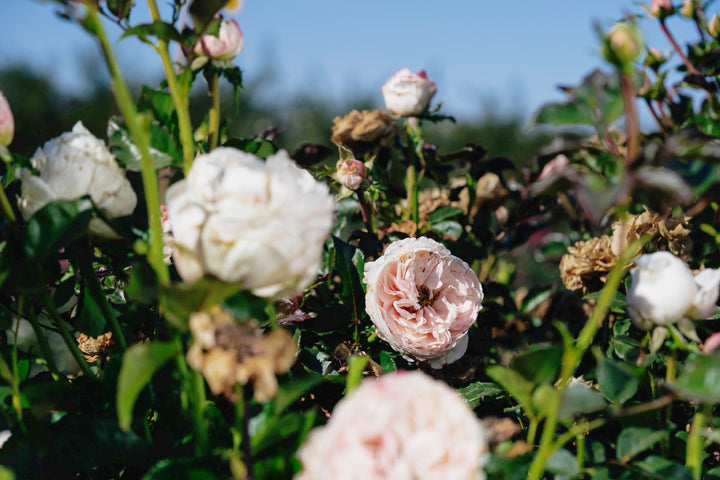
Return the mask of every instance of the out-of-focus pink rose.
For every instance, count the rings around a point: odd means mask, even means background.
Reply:
[[[161,226],[163,234],[163,250],[164,262],[168,265],[172,264],[173,245],[173,241],[171,233],[172,229],[171,223],[169,217],[167,205],[163,204],[160,206],[161,216]]]
[[[322,479],[345,480],[477,480],[485,478],[482,455],[487,449],[486,437],[482,425],[468,405],[447,385],[420,372],[401,372],[365,379],[358,388],[336,406],[327,424],[312,431],[296,455],[304,466],[294,480],[318,480]]]
[[[672,12],[673,8],[672,2],[669,0],[652,0],[651,6],[648,9],[650,15],[656,18],[664,17]]]
[[[424,112],[428,107],[430,101],[436,92],[436,87],[434,82],[429,81],[426,73],[423,69],[416,74],[412,73],[409,69],[403,68],[388,79],[381,89],[387,109],[391,113],[400,117],[417,116]]]
[[[366,169],[363,161],[350,158],[339,160],[336,165],[336,173],[335,177],[341,185],[351,190],[357,190],[360,186],[366,175]]]
[[[719,347],[720,347],[720,332],[711,335],[707,338],[702,347],[703,352],[709,355]]]
[[[198,57],[192,64],[193,69],[199,68],[206,63],[208,59],[224,62],[228,62],[234,59],[244,48],[244,39],[243,34],[235,19],[231,20],[225,20],[221,22],[217,36],[209,34],[203,36],[196,44],[194,50]]]
[[[7,146],[11,143],[14,136],[14,118],[9,104],[4,95],[0,91],[0,146]]]
[[[379,336],[404,356],[422,360],[430,360],[432,366],[438,368],[461,357],[467,348],[467,331],[474,322],[481,307],[483,292],[477,276],[464,261],[454,256],[441,244],[427,237],[402,239],[388,246],[383,256],[373,262],[366,263],[364,281],[368,285],[366,295],[366,309],[377,330]]]
[[[545,178],[551,175],[552,173],[557,172],[562,170],[570,164],[568,157],[562,154],[559,154],[545,165],[542,170],[538,178],[538,180]]]

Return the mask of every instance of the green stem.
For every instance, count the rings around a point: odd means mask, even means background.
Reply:
[[[3,214],[8,221],[12,223],[16,222],[17,219],[13,210],[6,195],[4,188],[0,184],[0,206],[2,209]]]
[[[405,185],[407,192],[407,201],[408,205],[405,217],[411,220],[417,224],[419,220],[418,192],[416,166],[412,164],[407,167]]]
[[[167,41],[158,38],[158,43],[156,50],[160,56],[167,81],[169,91],[176,109],[180,134],[180,139],[183,152],[183,171],[187,175],[194,157],[195,150],[192,133],[192,126],[189,111],[189,88],[181,86],[175,73],[169,51]],[[147,0],[148,5],[153,22],[161,22],[162,20],[155,0]]]
[[[17,351],[17,339],[20,321],[20,315],[17,315],[15,326],[13,333],[14,337],[13,347],[11,353],[12,370],[11,377],[12,399],[12,404],[18,419],[18,422],[24,432],[25,431],[22,408],[22,401],[20,393],[20,388],[19,386],[20,382],[18,370]]]
[[[585,442],[585,437],[584,433],[579,433],[575,436],[576,444],[576,459],[579,470],[582,471],[584,467]]]
[[[533,417],[529,419],[528,431],[526,439],[526,443],[530,445],[534,445],[536,437],[537,429],[539,423],[539,419],[537,417]]]
[[[180,392],[182,409],[190,415],[193,427],[195,447],[196,453],[201,456],[205,455],[208,451],[208,427],[204,417],[204,409],[206,401],[205,389],[203,377],[197,372],[188,367],[185,356],[179,355],[176,360],[178,369],[181,375],[182,381],[182,387]],[[177,343],[182,347],[182,345],[178,337]]]
[[[702,430],[706,427],[708,418],[711,414],[712,407],[708,405],[703,405],[694,415],[687,442],[686,453],[686,465],[693,475],[693,480],[700,480],[702,477],[702,467],[704,448],[703,438],[701,434]]]
[[[369,205],[365,196],[365,192],[363,188],[359,188],[356,192],[360,208],[363,221],[368,233],[374,234],[373,219],[371,213],[371,209]]]
[[[41,303],[49,315],[51,319],[60,332],[63,339],[71,354],[78,364],[85,375],[89,378],[97,381],[98,379],[92,371],[89,366],[78,347],[77,342],[70,333],[58,312],[48,292],[44,291],[39,294]]]
[[[160,205],[158,181],[150,151],[150,142],[147,131],[141,123],[134,103],[120,70],[118,62],[113,51],[106,32],[97,12],[97,8],[87,3],[87,15],[86,22],[91,30],[95,32],[106,60],[112,79],[112,90],[119,108],[124,118],[130,134],[140,153],[141,159],[141,172],[146,201],[151,243],[148,258],[161,284],[168,284],[170,279],[168,268],[163,259],[163,237],[160,216]]]
[[[217,73],[213,73],[209,81],[210,85],[210,95],[212,103],[209,111],[208,122],[208,126],[210,138],[209,150],[214,150],[218,145],[220,117],[220,99],[219,76]]]
[[[76,256],[80,274],[85,280],[89,288],[91,294],[99,306],[102,313],[106,321],[110,327],[114,338],[123,350],[127,347],[127,343],[119,323],[111,308],[105,295],[99,283],[92,265],[90,258],[92,254],[91,250],[78,252]]]
[[[39,344],[41,352],[50,372],[57,378],[63,378],[56,364],[43,329],[39,323],[32,307],[29,308],[25,309],[25,313],[32,327]],[[23,309],[21,305],[19,312],[23,313]],[[21,297],[20,305],[23,297]]]

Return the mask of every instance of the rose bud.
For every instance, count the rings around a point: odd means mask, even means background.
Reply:
[[[25,220],[29,220],[37,211],[52,201],[59,200],[76,200],[88,194],[97,207],[103,210],[108,217],[112,218],[131,215],[137,203],[137,197],[123,170],[118,164],[114,155],[109,151],[104,142],[91,134],[79,121],[71,130],[49,141],[36,151],[29,163],[40,173],[36,176],[29,169],[19,169],[17,175],[22,182],[22,189],[18,204]],[[95,234],[106,237],[114,237],[118,235],[105,223],[96,217],[90,221],[90,230]]]
[[[363,161],[350,158],[348,159],[342,159],[337,162],[335,178],[340,184],[350,190],[357,190],[366,176],[366,169]]]
[[[642,37],[635,26],[625,22],[620,22],[613,27],[604,39],[603,52],[604,58],[624,71],[628,70],[632,62],[640,55],[643,45]]]
[[[375,261],[366,263],[364,280],[367,285],[366,298],[366,311],[375,325],[378,335],[406,358],[427,361],[436,369],[460,359],[467,349],[467,331],[475,321],[480,310],[483,293],[479,280],[467,263],[451,254],[449,250],[439,243],[427,237],[405,239],[391,243],[383,255]]]
[[[703,319],[712,315],[716,309],[716,303],[720,290],[720,270],[706,269],[694,276],[686,264],[681,260],[668,252],[658,252],[651,254],[643,255],[634,261],[636,266],[631,272],[632,284],[627,295],[628,311],[635,324],[640,328],[648,330],[655,326],[662,326],[677,323],[684,319]]]
[[[367,378],[354,390],[337,404],[327,424],[312,430],[296,454],[303,467],[294,480],[409,479],[480,480],[485,478],[483,454],[487,451],[487,436],[481,423],[472,410],[456,391],[444,383],[418,371],[408,372],[398,371],[375,378]]]
[[[173,260],[180,275],[186,282],[194,282],[207,274],[229,283],[235,283],[259,296],[277,298],[299,294],[314,280],[319,270],[324,243],[334,224],[334,200],[326,185],[316,181],[307,171],[299,169],[283,149],[264,161],[250,154],[234,148],[222,147],[196,158],[186,178],[170,186],[166,195],[166,203],[173,234]]]
[[[720,32],[720,18],[718,14],[714,14],[708,24],[708,31],[711,36],[718,39]]]
[[[0,146],[7,146],[11,143],[14,136],[14,118],[9,104],[4,95],[0,91]]]
[[[426,72],[422,70],[415,74],[408,69],[404,68],[388,79],[381,89],[387,110],[392,114],[402,117],[415,116],[419,115],[426,111],[430,101],[436,92],[436,88],[435,83],[428,80]]]
[[[652,0],[650,7],[645,7],[648,11],[651,16],[655,18],[663,18],[671,14],[673,10],[673,6],[670,0]]]
[[[209,34],[204,35],[195,45],[194,51],[197,56],[191,67],[195,70],[201,67],[209,60],[213,60],[225,63],[229,62],[235,58],[244,48],[244,39],[243,34],[235,19],[231,20],[225,20],[221,22],[217,36]]]
[[[693,18],[695,14],[695,0],[683,0],[683,2],[680,9],[680,13],[683,17],[688,18]]]

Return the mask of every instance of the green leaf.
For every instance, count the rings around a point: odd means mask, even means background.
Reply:
[[[15,480],[16,478],[14,472],[10,469],[4,466],[0,465],[0,480]]]
[[[545,344],[546,345],[533,345],[528,351],[521,354],[512,359],[510,366],[530,381],[536,384],[541,383],[554,383],[561,364],[562,356],[562,347]]]
[[[597,354],[597,377],[600,391],[608,400],[617,405],[621,405],[634,396],[638,388],[638,380],[634,372],[624,365],[614,361],[600,354]]]
[[[208,277],[204,277],[191,284],[184,283],[162,286],[160,290],[160,300],[163,307],[166,319],[179,329],[186,330],[190,314],[210,307],[226,300],[243,288],[240,283],[229,284]]]
[[[222,146],[232,147],[252,154],[260,158],[265,158],[276,153],[278,149],[272,142],[262,139],[255,138],[251,139],[237,139],[233,138],[226,141]]]
[[[582,413],[589,413],[606,408],[607,404],[603,397],[596,391],[583,384],[576,384],[568,386],[563,392],[561,399],[561,405],[558,412],[559,419],[571,419],[576,415]]]
[[[93,337],[100,335],[107,331],[106,324],[106,320],[101,307],[97,299],[93,296],[91,288],[88,284],[87,279],[83,278],[81,281],[82,287],[80,299],[78,305],[80,316],[80,320],[77,326],[79,331]],[[118,315],[116,311],[110,307],[112,314],[117,318]]]
[[[128,348],[123,356],[123,360],[118,379],[117,394],[117,408],[118,422],[122,430],[129,431],[132,420],[132,410],[138,395],[154,374],[164,363],[180,353],[176,343],[152,342],[136,344]]]
[[[175,106],[172,97],[169,93],[143,86],[141,91],[141,95],[138,104],[138,109],[152,112],[154,117],[163,125],[176,127],[177,121]]]
[[[141,156],[140,151],[131,138],[128,131],[113,121],[109,121],[107,131],[109,144],[112,151],[121,165],[126,169],[132,171],[141,171]],[[153,121],[149,127],[151,135],[151,145],[150,152],[154,168],[159,169],[173,165],[178,165],[181,160],[181,153],[175,141],[165,129],[157,122]]]
[[[176,457],[174,458],[166,458],[159,461],[147,471],[141,480],[217,480],[217,477],[201,464],[206,461],[204,458],[190,457]]]
[[[517,372],[509,368],[498,365],[494,365],[487,368],[486,374],[498,383],[530,413],[532,413],[531,407],[532,403],[532,392],[534,385]]]
[[[127,18],[133,5],[134,0],[107,0],[107,4],[108,10],[120,20]]]
[[[363,371],[369,360],[369,357],[365,355],[352,355],[348,361],[348,373],[346,379],[346,395],[348,394],[359,385],[363,377]]]
[[[189,11],[197,32],[199,32],[204,30],[207,23],[211,21],[214,17],[228,2],[228,0],[195,0],[190,4]]]
[[[291,405],[299,398],[311,389],[321,383],[325,382],[327,379],[320,375],[314,374],[310,374],[300,378],[294,378],[290,381],[279,386],[277,394],[273,401],[273,408],[275,415],[280,414]]]
[[[121,35],[120,40],[132,36],[138,36],[142,37],[149,36],[153,36],[166,41],[175,41],[181,44],[185,43],[185,38],[176,30],[174,26],[168,23],[158,21],[147,24],[141,24],[128,29]]]
[[[379,362],[383,369],[383,373],[387,373],[391,372],[396,371],[397,368],[392,356],[386,351],[381,351],[379,355]]]
[[[455,207],[449,206],[445,206],[437,209],[429,214],[429,223],[436,223],[456,216],[462,213],[462,209]]]
[[[537,123],[543,123],[555,125],[576,124],[594,124],[594,118],[591,111],[584,107],[574,102],[566,103],[553,103],[544,105],[536,115],[532,122]]]
[[[356,248],[344,242],[336,236],[332,236],[332,239],[335,252],[335,267],[342,279],[343,290],[342,295],[343,299],[351,309],[355,321],[360,321],[365,310],[365,293],[361,283],[360,276],[353,260],[357,252]]]
[[[561,475],[565,477],[573,478],[579,475],[579,468],[575,456],[567,450],[561,449],[555,452],[548,460],[545,466],[546,470],[557,475]]]
[[[700,355],[686,363],[676,382],[664,385],[686,399],[707,403],[715,403],[720,402],[720,357],[712,355]]]
[[[637,455],[648,450],[657,443],[664,440],[668,437],[668,432],[663,430],[653,430],[649,428],[639,427],[628,427],[623,430],[618,437],[616,449],[616,458],[625,464],[627,462]]]
[[[25,254],[31,259],[41,260],[50,252],[55,252],[60,248],[81,236],[86,232],[93,215],[93,204],[89,197],[84,197],[74,201],[58,200],[50,203],[35,213],[28,222],[25,239],[24,248]]]
[[[634,463],[634,466],[640,469],[645,473],[649,473],[654,474],[653,478],[663,479],[684,480],[692,480],[692,473],[682,465],[663,457],[651,455],[641,461]]]
[[[461,235],[463,231],[463,227],[459,222],[452,220],[447,220],[432,224],[432,231],[447,237],[457,238]]]
[[[502,396],[504,393],[503,389],[496,384],[491,382],[476,382],[458,390],[466,401],[473,409],[480,405],[485,398],[496,398]]]

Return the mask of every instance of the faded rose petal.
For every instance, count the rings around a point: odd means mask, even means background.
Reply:
[[[419,115],[427,109],[430,101],[436,92],[436,88],[435,83],[428,80],[426,72],[423,69],[416,74],[412,73],[408,68],[403,68],[388,79],[381,89],[387,109],[391,113],[400,117],[415,116]]]

